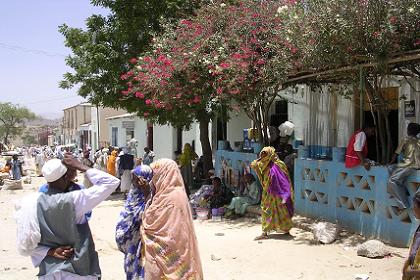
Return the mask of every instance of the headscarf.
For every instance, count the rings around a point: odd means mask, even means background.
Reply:
[[[268,168],[271,162],[272,162],[278,166],[279,166],[281,170],[287,174],[288,174],[288,170],[286,165],[280,160],[275,152],[275,148],[270,146],[267,146],[262,149],[261,153],[264,152],[266,153],[266,156],[258,161],[254,162],[253,163],[253,167],[257,173],[257,175],[265,173],[269,171]]]
[[[150,182],[151,181],[153,176],[153,172],[149,165],[140,165],[136,167],[132,170],[132,172],[135,176],[140,177],[140,176],[144,178],[148,181]]]
[[[180,162],[181,166],[185,166],[191,163],[191,161],[196,159],[198,157],[196,153],[193,150],[190,144],[189,143],[185,143],[183,151],[180,157]]]
[[[185,191],[182,177],[178,167],[174,160],[167,159],[162,159],[151,164],[153,174],[152,184],[155,188],[155,193],[150,205],[145,211],[142,227],[142,235],[145,248],[145,279],[166,279],[173,280],[185,279],[202,280],[203,276],[197,241],[195,234],[191,211]]]

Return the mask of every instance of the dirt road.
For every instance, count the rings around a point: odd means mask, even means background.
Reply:
[[[356,274],[368,274],[371,280],[392,280],[401,279],[400,273],[404,259],[407,254],[407,249],[391,248],[394,253],[392,257],[373,260],[356,256],[355,246],[361,242],[361,238],[356,235],[348,236],[331,245],[317,245],[312,242],[313,238],[312,234],[296,228],[292,230],[293,237],[277,235],[272,239],[261,242],[252,241],[260,232],[260,224],[247,220],[217,222],[204,222],[196,221],[195,225],[200,247],[201,258],[206,279],[213,280],[246,280],[257,279],[262,280],[329,279],[333,280],[346,279],[355,279]],[[15,244],[15,223],[13,217],[14,201],[33,191],[44,182],[43,178],[34,178],[31,185],[24,185],[24,190],[14,191],[0,191],[0,280],[9,280],[36,279],[37,270],[33,268],[29,258],[17,255]],[[91,227],[99,254],[104,280],[117,279],[125,279],[123,268],[122,254],[118,251],[114,239],[114,228],[118,215],[123,203],[119,197],[112,197],[93,210]]]

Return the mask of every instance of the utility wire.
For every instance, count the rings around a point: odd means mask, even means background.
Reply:
[[[63,54],[58,53],[54,53],[42,50],[35,49],[31,49],[19,46],[13,45],[8,44],[0,42],[0,48],[2,48],[20,52],[31,53],[31,54],[42,55],[50,57],[57,57],[64,58],[68,56]]]

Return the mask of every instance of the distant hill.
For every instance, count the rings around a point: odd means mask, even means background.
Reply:
[[[40,118],[35,120],[27,122],[26,125],[29,126],[59,126],[59,125],[61,121],[60,119],[52,119],[54,120],[48,119]]]

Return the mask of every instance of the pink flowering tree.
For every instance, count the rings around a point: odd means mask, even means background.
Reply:
[[[169,123],[177,127],[187,127],[196,121],[200,123],[200,138],[207,169],[211,167],[211,149],[208,136],[208,126],[211,119],[223,108],[230,110],[244,110],[254,122],[261,136],[261,141],[267,143],[268,114],[269,109],[287,77],[288,73],[296,68],[296,64],[292,63],[298,55],[299,51],[281,32],[283,19],[278,14],[279,1],[260,1],[246,0],[229,3],[217,1],[198,10],[193,18],[181,20],[174,29],[168,28],[164,35],[155,38],[152,51],[142,57],[131,60],[133,67],[120,77],[127,82],[127,88],[122,93],[121,101],[134,111],[140,112],[144,118],[162,124]],[[292,5],[294,2],[286,1],[283,5]]]
[[[207,70],[202,69],[194,58],[193,48],[190,38],[204,37],[199,25],[189,20],[181,20],[177,28],[168,27],[164,35],[154,38],[153,50],[142,57],[130,60],[133,66],[131,70],[120,76],[127,82],[127,89],[121,92],[121,99],[130,110],[140,112],[141,116],[150,121],[161,124],[169,124],[181,128],[188,128],[195,122],[199,122],[200,132],[200,140],[203,153],[205,170],[212,169],[212,151],[209,139],[208,124],[220,107],[220,103],[213,99],[212,83],[208,79],[212,79]]]
[[[282,32],[284,18],[278,13],[278,9],[281,5],[294,6],[294,1],[249,1],[241,1],[236,5],[225,6],[220,4],[215,6],[211,14],[218,15],[217,20],[212,27],[215,32],[214,39],[208,42],[209,46],[201,49],[200,56],[207,65],[210,73],[214,78],[213,85],[216,95],[221,99],[233,105],[237,105],[248,114],[259,132],[261,142],[268,145],[269,110],[279,92],[283,88],[289,74],[299,66],[295,62],[299,54],[299,49],[291,43],[289,39]]]

